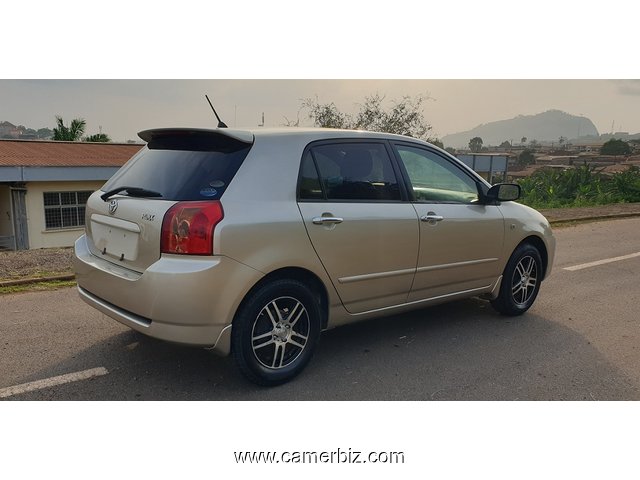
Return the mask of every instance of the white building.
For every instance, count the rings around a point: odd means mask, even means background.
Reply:
[[[84,215],[86,200],[91,193],[101,187],[123,164],[144,146],[139,144],[129,144],[12,140],[0,140],[0,248],[17,249],[28,249],[71,246],[84,230]]]

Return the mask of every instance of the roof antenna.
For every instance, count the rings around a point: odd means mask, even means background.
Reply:
[[[208,96],[208,95],[205,94],[205,98],[206,98],[212,110],[218,121],[218,123],[217,127],[220,128],[228,128],[226,124],[223,122],[221,120],[211,102]]]

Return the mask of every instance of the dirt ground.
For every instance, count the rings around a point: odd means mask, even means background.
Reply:
[[[0,281],[24,278],[30,278],[72,273],[72,266],[73,248],[52,248],[21,251],[0,251]],[[581,208],[546,209],[541,211],[551,222],[562,222],[602,216],[634,214],[640,215],[640,202],[631,204],[618,204]]]
[[[640,203],[630,203],[626,204],[614,204],[590,207],[541,209],[540,211],[550,222],[558,222],[576,220],[583,218],[591,218],[603,216],[604,217],[614,215],[632,215],[636,214],[640,215]]]
[[[12,280],[22,278],[40,277],[72,273],[72,266],[73,248],[53,248],[49,249],[40,249],[16,251],[0,251],[0,281],[5,280]]]

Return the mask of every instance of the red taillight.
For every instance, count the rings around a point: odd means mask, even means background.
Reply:
[[[203,255],[213,255],[213,235],[215,227],[224,217],[222,206],[219,201],[195,201],[193,202],[180,202],[171,207],[164,215],[161,234],[161,253]]]

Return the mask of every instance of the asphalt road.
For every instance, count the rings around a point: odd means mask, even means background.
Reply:
[[[80,302],[75,289],[0,296],[0,389],[102,366],[108,373],[102,376],[10,396],[4,400],[421,400],[629,400],[640,399],[640,256],[570,272],[566,267],[640,252],[640,218],[632,218],[557,229],[558,250],[552,276],[543,283],[537,302],[526,315],[516,318],[499,317],[484,300],[470,299],[324,332],[317,354],[303,374],[288,384],[267,390],[248,383],[235,369],[230,358],[220,358],[203,350],[177,346],[141,336]]]

